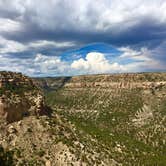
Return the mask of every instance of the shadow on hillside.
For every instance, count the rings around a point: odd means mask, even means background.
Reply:
[[[64,85],[72,79],[72,77],[65,77],[62,82],[62,83],[59,87],[58,89],[62,88]]]
[[[42,110],[41,108],[41,111],[39,115],[42,116],[43,115],[47,115],[45,116],[51,117],[53,111],[51,107],[47,105],[46,104],[43,108]]]
[[[64,87],[65,84],[70,81],[72,77],[44,77],[42,78],[33,78],[33,79],[37,85],[39,87],[45,92],[49,92],[51,91],[58,90]]]

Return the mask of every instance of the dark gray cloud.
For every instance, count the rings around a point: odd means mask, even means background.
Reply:
[[[0,5],[0,16],[10,19],[19,23],[20,25],[20,29],[10,32],[1,32],[1,35],[8,39],[15,40],[21,42],[29,42],[37,40],[73,41],[84,44],[94,42],[107,42],[111,44],[138,44],[138,43],[146,40],[148,41],[156,39],[164,40],[166,37],[165,28],[166,30],[166,15],[164,11],[166,4],[163,0],[154,1],[145,1],[137,0],[135,3],[128,0],[123,2],[114,0],[110,1],[106,0],[102,1],[100,0],[93,2],[88,0],[84,1],[80,0],[72,0],[70,4],[67,0],[45,1],[27,1],[13,0],[12,3],[8,0],[5,1],[1,0]]]

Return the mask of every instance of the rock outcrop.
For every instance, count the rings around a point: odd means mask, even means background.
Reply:
[[[112,88],[131,89],[141,88],[145,89],[154,88],[159,88],[165,85],[166,85],[166,77],[165,73],[152,73],[154,74],[148,73],[142,73],[134,74],[136,73],[131,73],[129,74],[123,74],[105,75],[98,75],[80,76],[75,76],[70,79],[64,86],[64,87],[69,88],[93,88],[97,87],[104,88]]]
[[[26,116],[33,115],[39,115],[46,114],[47,110],[45,106],[44,99],[42,92],[40,90],[29,77],[25,76],[20,73],[6,72],[0,72],[0,119],[4,121],[11,122],[17,121],[21,119]]]
[[[56,90],[63,87],[72,89],[75,88],[99,88],[97,87],[103,88],[107,88],[112,89],[110,88],[117,89],[134,89],[138,88],[145,89],[153,88],[151,89],[161,88],[161,87],[166,85],[166,74],[164,73],[131,73],[127,74],[121,74],[93,75],[78,76],[68,77],[55,77],[35,78],[34,80],[38,85],[40,87],[45,90]]]

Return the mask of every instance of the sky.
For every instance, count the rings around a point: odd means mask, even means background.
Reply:
[[[117,73],[140,72],[151,72],[166,71],[166,0],[102,0],[41,0],[0,0],[0,71],[8,71],[21,72],[29,76],[67,76],[87,74]]]

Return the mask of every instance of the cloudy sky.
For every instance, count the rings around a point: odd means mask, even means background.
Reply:
[[[86,74],[107,73],[136,72],[166,71],[166,0],[160,0],[94,0],[96,1],[88,0],[0,0],[0,70],[4,70],[20,72],[30,76],[53,76]]]

